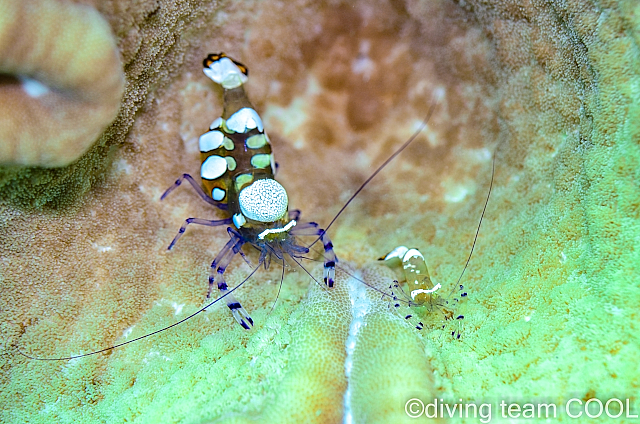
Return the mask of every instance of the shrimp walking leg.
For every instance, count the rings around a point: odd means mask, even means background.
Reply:
[[[253,320],[237,299],[232,294],[228,294],[229,288],[224,278],[224,274],[228,265],[236,254],[240,253],[242,246],[246,241],[237,233],[230,228],[230,239],[224,247],[218,254],[211,264],[209,280],[209,287],[207,297],[208,299],[210,296],[215,283],[221,296],[226,294],[225,301],[237,322],[244,328],[248,330],[253,326]]]
[[[296,236],[319,236],[324,248],[324,262],[323,279],[325,284],[330,288],[334,286],[335,278],[335,265],[338,260],[333,249],[333,245],[329,237],[323,229],[315,222],[309,222],[300,224],[289,232],[290,234]]]
[[[232,223],[232,219],[230,218],[219,220],[209,220],[198,218],[187,218],[183,224],[180,228],[178,233],[169,245],[167,250],[171,250],[186,230],[187,225],[191,224],[195,224],[207,226],[213,226],[228,225]]]
[[[175,183],[164,192],[159,200],[164,200],[171,192],[181,185],[184,180],[188,181],[195,191],[196,191],[200,198],[206,202],[223,210],[227,209],[226,205],[218,202],[214,200],[208,195],[205,192],[190,174],[185,173],[177,179]]]

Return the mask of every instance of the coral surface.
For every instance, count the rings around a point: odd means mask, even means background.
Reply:
[[[1,0],[0,9],[0,73],[17,77],[13,82],[5,81],[0,87],[0,165],[17,165],[55,167],[68,165],[78,159],[92,144],[117,115],[124,86],[124,76],[114,37],[108,24],[100,14],[91,7],[53,0]]]
[[[476,0],[221,2],[95,0],[90,3],[110,22],[123,61],[127,83],[118,119],[77,163],[59,170],[3,171],[0,230],[1,326],[0,421],[10,423],[307,422],[416,422],[404,412],[410,398],[431,402],[492,404],[492,422],[501,420],[499,402],[557,404],[557,421],[571,421],[563,408],[569,399],[628,399],[636,414],[639,410],[639,341],[640,139],[640,20],[637,2]],[[426,130],[368,186],[329,230],[342,265],[334,291],[325,291],[303,271],[288,268],[280,289],[282,268],[261,269],[235,293],[252,315],[257,327],[249,333],[236,324],[226,307],[216,306],[177,327],[107,353],[69,361],[31,361],[15,353],[14,346],[40,357],[59,357],[88,352],[140,336],[184,318],[204,305],[209,264],[228,238],[223,228],[190,228],[171,252],[165,249],[186,217],[217,218],[223,217],[185,186],[160,203],[160,195],[182,172],[198,173],[198,137],[222,110],[220,91],[201,73],[202,57],[221,50],[249,66],[248,94],[263,117],[280,167],[278,178],[287,189],[291,206],[301,208],[304,217],[326,225],[354,190],[416,129],[430,107],[434,92],[444,93]],[[371,286],[385,291],[392,279],[390,271],[370,263],[400,244],[418,247],[428,260],[432,280],[451,292],[469,254],[491,176],[491,156],[498,149],[493,190],[475,250],[461,283],[469,295],[455,310],[466,318],[453,324],[434,312],[391,308]],[[238,257],[228,269],[230,286],[240,283],[253,269]],[[418,313],[426,328],[418,332],[403,315]],[[311,260],[303,264],[316,278],[321,272]],[[253,264],[258,256],[246,250]]]

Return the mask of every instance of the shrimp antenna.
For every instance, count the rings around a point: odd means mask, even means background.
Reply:
[[[433,96],[434,98],[428,112],[418,128],[406,142],[400,147],[386,160],[368,177],[352,195],[330,222],[325,228],[324,231],[326,232],[349,205],[356,197],[368,184],[374,178],[392,161],[408,147],[417,137],[427,125],[436,108],[441,96],[439,92]],[[311,244],[315,244],[320,238],[319,238]]]
[[[286,265],[284,256],[283,254],[282,263],[282,270],[281,279],[278,287],[278,291],[276,297],[268,314],[266,315],[268,316],[272,313],[275,308],[276,305],[279,298],[279,296],[282,287],[285,274],[285,267]]]
[[[307,269],[303,266],[301,262],[297,260],[295,256],[290,256],[293,261],[308,274],[315,282],[321,289],[326,290],[328,289],[325,285],[321,284]],[[304,257],[306,258],[303,259],[308,259],[314,261],[313,259]],[[324,254],[321,254],[324,258]],[[320,262],[322,261],[317,261]]]
[[[394,293],[388,293],[381,289],[369,283],[362,279],[358,278],[355,274],[350,272],[345,268],[337,264],[336,265],[336,269],[338,269],[342,272],[346,274],[360,283],[381,294],[383,298],[387,298],[398,301],[407,305],[407,306],[411,305],[411,301],[400,299],[394,299]],[[303,259],[308,260],[314,262],[322,262],[322,260],[318,260],[310,257],[302,257]],[[301,263],[294,259],[309,275],[311,275],[302,265]],[[322,252],[318,250],[312,251],[324,257]]]
[[[452,295],[454,291],[458,288],[460,283],[469,264],[475,248],[481,227],[483,220],[488,204],[492,190],[495,174],[495,165],[497,152],[500,144],[497,145],[493,153],[492,164],[492,170],[489,188],[487,195],[475,234],[471,248],[467,259],[464,267],[455,285],[452,289],[450,296]]]
[[[17,353],[29,359],[43,361],[59,361],[76,359],[101,353],[123,346],[168,330],[181,324],[201,313],[235,291],[251,278],[260,266],[262,264],[258,264],[248,276],[240,283],[221,296],[187,317],[173,324],[134,339],[96,351],[89,353],[59,358],[45,358],[35,357],[22,352],[17,346],[16,348]]]

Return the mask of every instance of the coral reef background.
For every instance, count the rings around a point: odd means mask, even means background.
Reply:
[[[1,422],[323,422],[404,422],[404,403],[411,397],[487,402],[564,402],[572,398],[630,398],[638,412],[639,306],[640,111],[639,74],[640,8],[635,1],[355,1],[230,2],[97,0],[77,2],[96,8],[113,28],[126,80],[118,116],[90,150],[71,166],[55,169],[10,167],[0,170],[1,335],[0,418]],[[450,291],[466,260],[489,183],[492,151],[499,145],[494,189],[476,249],[463,282],[470,296],[458,309],[465,315],[459,341],[448,336],[436,313],[424,317],[427,328],[419,334],[374,293],[341,273],[336,291],[323,292],[304,272],[288,272],[272,313],[282,269],[261,270],[236,293],[258,324],[253,332],[242,331],[224,307],[215,307],[177,328],[102,355],[62,362],[33,362],[14,353],[14,345],[38,356],[54,357],[91,351],[139,336],[179,320],[203,305],[209,264],[228,237],[223,229],[191,228],[170,253],[165,249],[184,219],[190,216],[213,218],[219,215],[185,187],[161,203],[158,196],[183,172],[198,173],[197,138],[221,111],[220,93],[201,73],[201,58],[212,51],[224,51],[250,67],[249,94],[266,123],[292,207],[301,207],[304,217],[326,225],[360,183],[410,135],[429,107],[435,89],[445,93],[425,133],[364,191],[330,231],[341,261],[381,288],[391,280],[387,271],[368,264],[400,243],[418,247],[426,256],[433,279]],[[237,258],[229,271],[231,283],[239,283],[252,270]],[[359,315],[364,324],[356,334],[352,324]],[[347,356],[347,339],[355,346]]]
[[[5,78],[0,88],[0,165],[59,167],[73,163],[92,146],[95,140],[114,119],[117,115],[124,86],[124,75],[112,30],[101,14],[91,7],[55,0],[20,1],[16,0],[3,0],[0,4],[0,70]]]

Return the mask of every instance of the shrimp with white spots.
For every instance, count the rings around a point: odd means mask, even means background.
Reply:
[[[472,257],[491,193],[495,174],[495,152],[493,153],[492,172],[488,192],[467,260],[456,284],[447,296],[443,296],[441,284],[432,282],[424,255],[417,249],[404,246],[398,246],[379,260],[389,267],[396,269],[402,267],[401,278],[388,287],[392,291],[388,296],[393,307],[397,309],[404,305],[411,307],[425,307],[429,313],[436,310],[441,312],[445,320],[451,320],[455,317],[458,321],[463,320],[464,316],[455,314],[456,306],[462,298],[467,297],[467,293],[461,281]],[[411,322],[419,330],[424,329],[424,324],[415,317],[413,313],[404,314],[404,319]],[[451,335],[460,339],[460,330],[453,330]],[[401,286],[405,284],[406,289]]]
[[[248,330],[254,325],[253,320],[237,299],[230,293],[224,275],[227,267],[236,254],[242,254],[242,246],[248,243],[260,251],[259,264],[269,264],[273,256],[284,264],[285,254],[295,259],[308,253],[309,249],[297,240],[302,236],[316,236],[322,241],[324,248],[324,282],[330,289],[334,284],[336,258],[331,241],[325,231],[313,222],[298,222],[301,212],[297,210],[288,211],[288,195],[283,186],[274,179],[275,164],[268,136],[264,131],[262,120],[249,101],[243,87],[248,77],[248,71],[245,66],[222,53],[208,55],[204,62],[204,73],[223,88],[224,108],[222,116],[214,120],[209,129],[199,140],[202,161],[201,174],[204,191],[189,174],[184,174],[160,198],[165,198],[186,179],[197,192],[202,199],[226,212],[230,217],[218,220],[210,220],[188,217],[167,249],[172,249],[189,224],[210,226],[233,225],[227,228],[230,239],[213,261],[210,268],[208,298],[215,284],[239,325]]]
[[[416,131],[361,184],[324,229],[314,222],[303,222],[299,220],[301,214],[300,210],[289,210],[289,198],[286,190],[274,177],[276,168],[270,142],[260,117],[251,104],[242,86],[248,79],[248,68],[222,53],[208,55],[203,62],[205,75],[222,87],[224,104],[222,116],[215,119],[207,130],[199,139],[201,161],[200,174],[202,186],[189,174],[183,174],[159,199],[164,199],[186,180],[202,200],[217,208],[227,216],[215,220],[191,217],[186,219],[167,249],[172,250],[190,224],[214,227],[226,226],[230,238],[210,264],[208,298],[215,286],[220,294],[217,298],[190,315],[168,326],[136,338],[93,352],[62,358],[38,358],[18,351],[21,355],[38,360],[68,360],[101,353],[131,343],[167,330],[183,323],[224,299],[234,318],[244,329],[249,330],[255,325],[253,319],[233,294],[256,272],[261,264],[268,266],[273,258],[281,263],[284,271],[286,255],[300,265],[300,259],[306,259],[312,246],[319,240],[322,244],[323,279],[326,290],[334,286],[337,258],[327,231],[367,184],[412,143],[426,126],[438,102],[433,102],[426,116]],[[398,286],[391,286],[388,292],[363,281],[364,285],[380,293],[383,297],[408,306],[432,304],[441,306],[440,285],[432,285],[425,264],[415,263],[413,254],[405,261],[419,267],[406,272],[418,277],[418,269],[426,278],[414,280],[410,300],[400,299],[396,294]],[[226,269],[237,254],[247,260],[242,248],[246,245],[254,246],[260,253],[258,264],[245,279],[234,287],[229,287],[225,279]],[[300,237],[315,237],[309,245],[300,242]],[[410,252],[408,248],[401,261]]]

